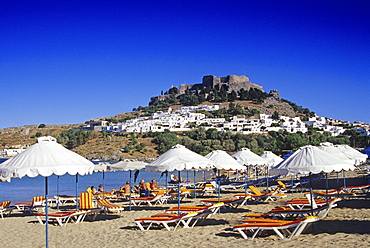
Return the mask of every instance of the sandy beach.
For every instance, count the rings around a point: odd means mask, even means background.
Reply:
[[[141,231],[132,220],[137,218],[146,217],[159,213],[163,213],[165,209],[177,205],[171,204],[150,207],[146,206],[133,207],[133,211],[125,211],[119,214],[100,214],[95,221],[86,221],[78,224],[70,223],[63,227],[56,225],[49,225],[49,247],[179,247],[238,247],[251,245],[255,247],[306,247],[310,246],[321,247],[368,247],[370,242],[370,199],[363,197],[338,202],[338,207],[331,210],[328,217],[315,223],[301,235],[290,240],[282,240],[276,235],[261,236],[252,241],[243,239],[240,234],[232,230],[233,226],[241,223],[246,213],[264,213],[277,206],[281,206],[290,199],[303,197],[303,193],[288,193],[287,198],[272,202],[260,203],[253,203],[233,209],[221,209],[221,213],[214,215],[192,228],[178,228],[174,233],[163,229],[154,228],[148,231]],[[14,211],[12,215],[0,220],[1,242],[8,247],[45,247],[45,226],[39,224],[33,215]],[[367,184],[368,180],[363,173],[353,172],[347,174],[347,186]],[[200,203],[198,198],[196,199],[185,199],[182,205],[192,205]],[[233,198],[234,194],[242,191],[232,191],[222,194],[222,198]],[[325,184],[325,180],[322,180],[313,187],[322,188]],[[330,184],[336,183],[335,175],[331,175]],[[117,205],[128,206],[128,202],[121,202]]]

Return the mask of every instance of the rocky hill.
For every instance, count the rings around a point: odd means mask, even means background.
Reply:
[[[199,103],[205,105],[219,104],[221,108],[228,108],[230,103],[237,104],[242,106],[247,109],[256,109],[261,113],[270,115],[277,111],[279,115],[290,116],[299,116],[303,117],[308,114],[312,113],[308,110],[282,99],[281,101],[278,90],[272,90],[269,94],[265,93],[262,86],[250,82],[248,77],[242,76],[230,75],[225,77],[204,76],[201,84],[180,85],[179,89],[173,87],[167,92],[162,95],[151,98],[149,105],[161,105],[160,110],[171,108],[174,110],[179,109],[187,101],[200,101]],[[108,159],[119,160],[125,158],[135,158],[147,160],[157,156],[156,145],[152,143],[152,138],[133,137],[126,135],[119,136],[111,134],[108,135],[99,133],[84,144],[72,149],[76,152],[87,158],[104,160]],[[58,137],[61,132],[80,126],[81,124],[69,124],[65,125],[48,125],[44,127],[43,125],[28,125],[20,127],[5,128],[0,130],[0,149],[9,148],[23,148],[36,143],[37,137],[47,135]],[[123,120],[126,118],[134,118],[149,113],[145,107],[137,111],[122,113],[108,117],[98,117],[91,121],[108,120]],[[135,151],[123,151],[124,147],[133,142],[133,138],[139,144],[146,147],[139,152]]]

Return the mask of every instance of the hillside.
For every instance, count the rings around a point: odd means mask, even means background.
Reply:
[[[105,117],[98,117],[91,120],[92,121],[106,120],[111,121],[121,121],[127,118],[133,118],[159,111],[171,109],[176,110],[184,106],[194,105],[196,103],[207,105],[219,104],[221,108],[228,109],[230,104],[240,105],[247,110],[256,110],[260,113],[271,115],[276,112],[280,115],[288,116],[292,117],[299,116],[303,118],[314,113],[297,105],[285,100],[281,100],[277,90],[273,90],[269,94],[265,93],[262,86],[251,83],[247,77],[241,76],[230,75],[226,77],[204,76],[201,84],[185,85],[181,85],[180,89],[173,87],[161,96],[152,97],[148,107],[140,107],[131,112],[121,113],[113,116]],[[89,138],[87,142],[72,149],[72,150],[89,159],[112,160],[118,160],[126,158],[135,158],[145,160],[158,156],[157,145],[152,142],[153,138],[142,138],[141,135],[122,134],[122,135],[94,132],[95,134]],[[0,149],[9,148],[23,148],[33,144],[37,141],[37,137],[42,136],[49,135],[57,138],[60,133],[82,125],[83,124],[68,124],[66,125],[48,125],[44,127],[40,127],[36,125],[28,125],[20,127],[13,127],[0,130]],[[146,148],[140,149],[133,149],[138,144]]]
[[[3,129],[0,129],[0,149],[9,148],[20,148],[34,144],[37,140],[37,137],[41,136],[45,136],[49,135],[54,137],[58,137],[61,132],[80,126],[82,124],[66,124],[62,125],[49,125],[42,128],[38,128],[38,125],[28,125],[17,127],[11,127]]]
[[[273,102],[269,101],[261,103],[257,103],[253,101],[247,100],[237,100],[232,102],[232,103],[240,105],[246,108],[259,110],[263,114],[272,115],[276,111],[281,115],[293,117],[296,116],[304,117],[304,115],[300,113],[294,111],[294,110],[288,103],[275,101]],[[127,112],[118,114],[113,116],[105,117],[94,118],[93,121],[97,121],[111,119],[123,119],[127,117],[137,117],[145,113],[145,111],[136,111],[132,112]],[[170,105],[167,107],[173,110],[178,110],[184,105],[178,104]],[[230,102],[225,102],[221,103],[217,103],[220,105],[220,108],[229,108]],[[216,104],[206,101],[201,103],[203,105],[211,105]]]

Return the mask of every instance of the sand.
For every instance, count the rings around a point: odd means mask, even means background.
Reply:
[[[287,200],[302,197],[303,193],[289,193],[287,197],[275,202],[261,203],[253,203],[234,209],[221,209],[221,213],[212,216],[191,229],[179,228],[174,232],[170,232],[164,229],[155,228],[145,232],[138,229],[133,220],[137,218],[146,217],[162,212],[169,207],[176,206],[176,203],[150,207],[146,206],[134,207],[132,211],[128,211],[118,214],[99,215],[97,219],[91,222],[87,221],[78,224],[70,223],[63,227],[55,225],[49,225],[49,247],[188,247],[239,247],[243,246],[264,247],[306,247],[310,246],[321,247],[369,247],[370,241],[370,199],[363,197],[339,202],[337,207],[331,210],[328,217],[315,223],[301,235],[290,240],[282,240],[276,235],[261,236],[252,241],[243,239],[240,234],[232,230],[233,226],[241,223],[246,213],[263,213],[277,206],[282,206]],[[15,210],[12,215],[0,220],[1,243],[9,247],[45,247],[45,226],[38,223],[35,217],[30,214],[24,214]],[[361,173],[352,173],[346,185],[359,185],[368,182]],[[187,199],[181,204],[186,205],[193,205],[199,202],[199,199]],[[238,190],[221,195],[225,198],[231,198]],[[128,202],[117,202],[117,204],[127,206]],[[331,179],[331,183],[336,183],[335,174]],[[325,181],[321,181],[316,187],[320,188]]]

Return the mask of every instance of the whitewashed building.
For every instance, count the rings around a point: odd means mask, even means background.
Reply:
[[[224,118],[207,118],[205,114],[197,112],[199,110],[213,111],[219,109],[219,105],[200,105],[198,106],[191,106],[181,107],[181,110],[162,112],[154,113],[150,116],[141,117],[128,120],[123,123],[110,124],[103,129],[109,132],[163,132],[164,130],[177,131],[187,131],[191,130],[195,127],[202,125],[205,129],[214,128],[220,131],[226,131],[239,132],[244,134],[259,133],[264,133],[272,131],[286,130],[291,133],[302,132],[304,133],[308,131],[307,126],[312,126],[330,132],[334,136],[343,133],[345,129],[342,127],[329,125],[326,118],[318,116],[312,117],[307,121],[301,121],[299,117],[294,117],[280,116],[278,120],[274,120],[271,115],[260,114],[258,118],[246,118],[243,116],[234,116],[228,121]]]

